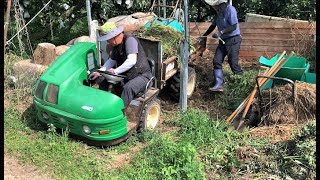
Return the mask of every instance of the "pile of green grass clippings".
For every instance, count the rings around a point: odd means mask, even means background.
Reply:
[[[169,26],[165,26],[160,24],[151,24],[153,25],[148,28],[142,27],[137,31],[133,33],[138,37],[140,37],[153,40],[158,40],[162,42],[162,50],[163,54],[162,55],[164,60],[170,57],[175,56],[179,56],[180,54],[179,53],[180,43],[184,38],[184,34],[176,30]],[[194,47],[190,47],[191,49]],[[194,43],[189,43],[192,44]]]

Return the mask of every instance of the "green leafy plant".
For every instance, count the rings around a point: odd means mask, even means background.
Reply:
[[[131,167],[135,170],[133,171],[128,168],[123,169],[120,171],[125,173],[123,178],[128,179],[134,179],[138,176],[142,179],[204,179],[204,173],[202,163],[196,160],[196,148],[188,142],[179,141],[175,141],[170,137],[163,137],[159,136],[151,140],[149,145],[140,152],[134,157]]]
[[[173,125],[180,127],[180,130],[176,133],[181,139],[183,141],[188,141],[197,148],[198,151],[202,151],[200,157],[205,164],[207,169],[213,171],[218,167],[220,174],[228,174],[233,169],[239,168],[240,164],[238,160],[235,155],[237,147],[241,146],[250,145],[254,147],[261,148],[266,142],[262,140],[255,140],[251,139],[246,132],[241,133],[236,131],[228,131],[229,124],[226,123],[218,119],[211,119],[208,114],[200,110],[191,108],[187,112],[182,114],[177,118],[170,121]]]
[[[257,70],[253,69],[254,70],[247,70],[241,75],[234,74],[231,70],[229,66],[225,66],[223,70],[224,70],[224,91],[221,95],[217,96],[217,100],[220,106],[224,107],[227,109],[233,110],[237,108],[240,104],[250,93],[253,89],[256,83],[255,79],[258,74]]]
[[[275,174],[279,176],[283,179],[289,177],[295,179],[315,179],[316,165],[316,131],[315,120],[312,120],[304,125],[302,128],[296,131],[292,139],[275,144],[265,148],[265,154],[259,158],[254,162],[255,166],[256,172],[268,172],[271,174]]]

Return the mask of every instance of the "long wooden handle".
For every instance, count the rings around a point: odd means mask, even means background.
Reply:
[[[246,105],[243,113],[241,118],[244,119],[252,103],[257,91],[257,85],[256,85],[253,90],[251,94],[249,95],[249,99],[247,104]],[[275,67],[273,69],[271,68],[272,70],[275,69],[279,68],[279,66],[282,61],[281,61],[286,52],[287,51],[282,51],[284,52],[280,55],[276,61],[275,65],[271,67]],[[263,75],[266,76],[271,73],[269,73],[269,68],[266,67],[266,70]],[[259,79],[258,84],[260,86],[262,85],[263,81],[263,79]],[[264,78],[264,79],[268,80],[265,78]]]
[[[229,122],[235,118],[233,117],[235,117],[243,110],[244,106],[248,101],[249,98],[247,97],[237,108],[226,120],[226,122]]]
[[[245,116],[249,108],[251,103],[256,92],[252,92],[238,107],[226,120],[226,122],[230,122],[232,120],[245,108],[244,106],[246,105],[246,112],[244,113],[244,117]],[[291,53],[286,59],[281,61],[282,57],[285,55],[286,51],[283,51],[283,52],[279,57],[276,62],[269,70],[265,71],[265,73],[264,74],[268,75],[266,76],[271,76],[275,75],[278,71],[284,64],[294,53],[295,52],[291,52]],[[263,78],[258,81],[259,85],[264,86],[268,79],[267,78]],[[252,99],[250,103],[249,104],[249,99]],[[256,89],[256,87],[254,88]],[[254,90],[256,91],[258,90]],[[249,107],[247,107],[248,105]]]

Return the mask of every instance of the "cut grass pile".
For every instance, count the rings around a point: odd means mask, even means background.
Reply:
[[[263,91],[261,94],[262,98],[262,103],[263,115],[262,119],[265,119],[265,123],[270,125],[296,123],[300,124],[306,122],[307,120],[315,118],[316,112],[316,86],[317,85],[298,81],[294,83],[295,90],[293,95],[293,87],[290,83],[283,85],[278,85],[271,89]],[[257,96],[254,103],[254,109],[259,110],[259,100]]]
[[[160,24],[151,24],[153,25],[148,28],[141,27],[138,31],[134,32],[135,35],[139,37],[146,38],[148,39],[161,41],[162,45],[162,52],[163,60],[165,60],[170,57],[175,56],[180,56],[179,50],[181,41],[184,39],[184,34],[176,30],[169,26],[165,26]],[[190,49],[194,50],[195,49],[193,46],[193,42],[190,42]],[[189,40],[192,41],[194,40]]]
[[[302,127],[295,131],[293,135],[290,139],[283,141],[278,142],[265,147],[259,154],[259,157],[250,162],[250,166],[255,168],[255,173],[266,173],[273,174],[279,178],[277,179],[316,179],[316,120],[311,120]]]

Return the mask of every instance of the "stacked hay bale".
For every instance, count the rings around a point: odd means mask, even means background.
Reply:
[[[73,45],[78,42],[89,42],[90,40],[89,36],[81,36],[79,37],[74,39],[70,41],[65,45],[55,46],[54,44],[50,43],[40,43],[38,44],[36,49],[35,50],[32,58],[19,61],[13,65],[13,70],[14,78],[16,79],[15,86],[17,88],[25,88],[29,86],[33,86],[35,82],[53,62],[62,54]]]

